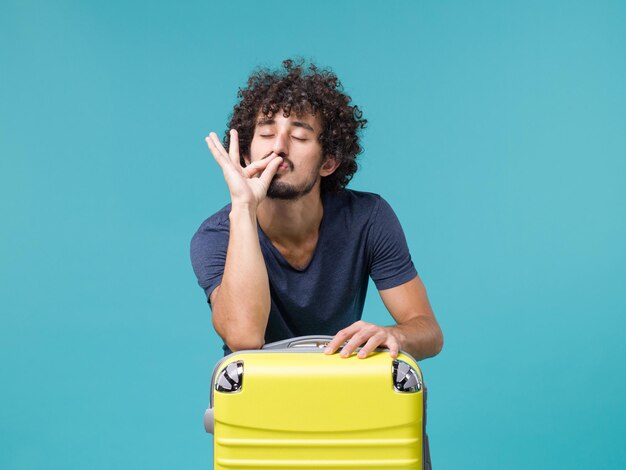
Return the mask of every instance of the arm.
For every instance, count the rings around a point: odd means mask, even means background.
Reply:
[[[440,352],[443,346],[443,335],[427,297],[426,290],[419,276],[410,281],[395,288],[379,291],[382,300],[397,324],[387,328],[398,340],[400,349],[406,351],[418,360],[434,356]]]
[[[223,277],[219,286],[215,288],[211,294],[211,302],[213,310],[212,321],[216,331],[232,351],[243,349],[257,349],[262,346],[270,308],[270,297],[268,277],[258,238],[256,217],[256,213],[249,208],[245,207],[232,207],[230,215],[230,234]]]
[[[212,291],[210,300],[213,308],[212,322],[216,331],[231,350],[260,348],[264,342],[264,336],[270,309],[270,297],[268,276],[258,237],[256,212],[258,205],[265,197],[268,187],[282,160],[274,155],[242,168],[240,164],[237,132],[231,129],[230,149],[227,153],[213,132],[206,140],[215,159],[222,169],[231,195],[230,230],[229,241],[221,284]]]
[[[389,348],[391,356],[395,358],[400,350],[404,350],[418,360],[436,355],[441,351],[443,344],[443,336],[428,300],[425,288],[418,275],[412,280],[396,287],[379,291],[382,300],[397,324],[393,326],[384,327],[361,321],[356,322],[348,327],[338,332],[325,350],[326,354],[332,354],[343,342],[348,341],[341,353],[341,357],[348,357],[358,347],[364,344],[357,357],[363,358],[379,346],[383,345]]]

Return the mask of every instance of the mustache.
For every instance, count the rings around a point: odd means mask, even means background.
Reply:
[[[285,154],[281,152],[281,153],[275,155],[282,157],[283,159],[283,163],[286,163],[291,171],[292,169],[293,171],[294,166],[292,161],[287,158]],[[264,159],[270,157],[271,155],[275,153],[273,151],[261,158]]]

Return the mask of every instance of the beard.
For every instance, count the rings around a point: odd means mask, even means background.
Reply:
[[[322,162],[312,170],[305,182],[300,185],[295,185],[281,181],[279,180],[280,175],[276,175],[272,180],[268,189],[267,197],[271,199],[290,200],[295,200],[309,193],[315,186],[318,180],[319,175],[319,171],[322,166],[323,162]],[[294,169],[292,163],[288,162],[290,169]]]

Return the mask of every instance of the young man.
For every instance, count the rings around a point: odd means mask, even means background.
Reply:
[[[361,151],[357,134],[366,124],[358,107],[349,105],[351,98],[341,91],[341,84],[332,72],[286,60],[279,71],[262,70],[251,75],[246,88],[239,91],[240,102],[235,106],[223,146],[214,132],[206,138],[209,149],[222,170],[230,192],[231,203],[203,222],[191,241],[191,255],[194,271],[211,307],[214,329],[224,341],[225,355],[235,350],[261,348],[265,343],[308,334],[323,334],[335,336],[324,352],[331,354],[347,341],[340,354],[347,358],[360,346],[359,358],[364,358],[379,346],[386,346],[394,358],[400,349],[406,351],[418,360],[435,355],[442,349],[443,337],[428,300],[425,289],[412,263],[402,229],[391,207],[378,195],[344,189],[357,168],[355,158]],[[392,326],[379,326],[360,320],[370,275],[374,281],[384,303],[397,324]]]

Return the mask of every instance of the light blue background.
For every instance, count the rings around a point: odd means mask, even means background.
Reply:
[[[446,343],[441,355],[422,364],[430,392],[429,425],[435,469],[622,468],[626,466],[625,288],[626,274],[626,3],[618,1],[566,1],[214,2],[59,2],[16,0],[0,5],[0,208],[1,212],[0,469],[211,469],[211,438],[202,428],[212,366],[221,357],[220,342],[211,325],[209,311],[190,267],[187,244],[201,221],[229,201],[226,186],[202,138],[212,129],[222,134],[237,91],[255,65],[277,66],[286,56],[301,55],[334,69],[368,120],[360,171],[350,187],[382,194],[394,207],[405,229],[412,254],[443,329]],[[384,325],[392,321],[372,288],[363,318]]]

